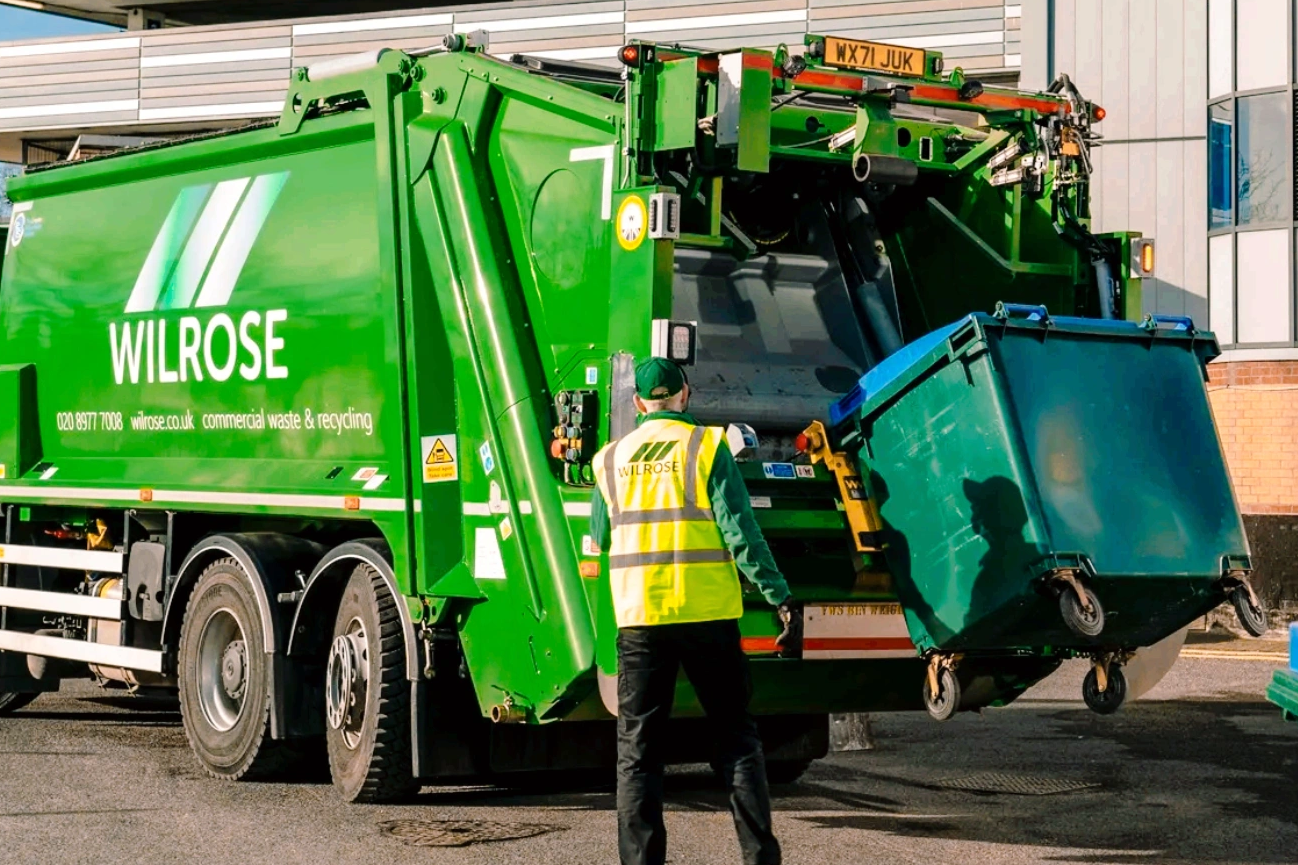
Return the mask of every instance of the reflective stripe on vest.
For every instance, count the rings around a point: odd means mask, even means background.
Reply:
[[[718,428],[696,426],[677,420],[659,419],[649,421],[624,439],[609,444],[595,459],[596,479],[608,508],[612,537],[609,566],[615,613],[619,627],[736,618],[742,614],[742,600],[737,571],[732,556],[716,524],[707,490],[707,478],[725,434]]]

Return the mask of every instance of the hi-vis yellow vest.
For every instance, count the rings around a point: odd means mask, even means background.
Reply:
[[[737,567],[715,521],[707,487],[714,459],[724,438],[724,430],[665,419],[645,421],[635,432],[604,447],[593,460],[597,482],[608,508],[611,530],[609,570],[617,626],[625,627],[732,619],[742,616],[742,599]]]

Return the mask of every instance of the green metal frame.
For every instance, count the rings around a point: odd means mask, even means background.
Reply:
[[[633,43],[640,59],[621,81],[555,62],[537,72],[469,50],[419,56],[380,51],[368,67],[320,80],[296,71],[280,121],[261,128],[89,161],[14,179],[9,195],[42,224],[8,253],[0,287],[0,365],[34,364],[40,462],[15,457],[0,487],[0,499],[36,504],[68,521],[119,509],[166,510],[227,525],[387,538],[399,587],[416,624],[458,632],[482,711],[507,701],[535,722],[589,716],[597,698],[597,672],[613,673],[613,624],[606,579],[582,577],[583,549],[589,488],[565,484],[548,452],[553,393],[591,385],[610,411],[614,357],[650,354],[650,320],[670,317],[675,245],[757,253],[722,208],[734,175],[773,176],[794,166],[849,175],[853,157],[862,152],[917,162],[918,183],[892,192],[897,214],[879,225],[903,290],[904,323],[915,331],[1001,299],[1042,301],[1061,311],[1083,307],[1093,273],[1084,251],[1061,240],[1060,201],[1068,201],[1084,231],[1086,184],[1056,194],[1050,172],[1040,193],[992,184],[987,160],[1013,137],[1034,148],[1036,122],[1069,108],[1065,97],[988,88],[962,99],[963,73],[904,80],[829,68],[812,57],[800,71],[784,51],[712,52]],[[292,174],[245,263],[229,315],[283,308],[283,378],[116,383],[108,363],[109,337],[145,321],[210,330],[220,310],[200,308],[124,313],[124,304],[174,201],[188,188],[233,183],[274,170]],[[809,553],[783,561],[803,600],[892,599],[879,560],[849,556],[831,481],[823,475],[775,489],[779,506],[758,515],[773,544],[812,542]],[[370,411],[374,434],[212,435],[201,429],[140,434],[128,422],[137,413],[300,412],[308,404]],[[895,702],[878,688],[848,689],[810,662],[770,660],[758,666],[758,712],[866,710]],[[617,242],[617,215],[626,201],[675,190],[686,202],[681,238]],[[458,439],[456,483],[425,483],[423,461],[430,438]],[[715,132],[723,67],[738,70],[735,143],[719,144]],[[981,113],[985,129],[897,115],[904,103]],[[755,601],[741,623],[746,637],[770,637],[777,626],[768,608]],[[964,254],[959,278],[930,252],[938,230]],[[481,579],[480,541],[489,536],[499,548],[503,578]],[[658,171],[659,161],[688,153],[697,169],[683,176]],[[766,685],[789,675],[809,685],[793,698]],[[856,128],[855,147],[832,151],[828,137]],[[364,471],[388,477],[372,492],[358,486]],[[128,419],[122,430],[102,428],[104,412]],[[97,430],[76,429],[78,413],[95,414]],[[932,159],[920,162],[920,140],[932,141]],[[799,102],[815,93],[836,103]]]

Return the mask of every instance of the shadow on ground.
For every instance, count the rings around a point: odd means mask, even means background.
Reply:
[[[1137,702],[1112,717],[1095,716],[1075,703],[1033,698],[1008,709],[961,716],[939,725],[918,712],[877,716],[877,750],[835,755],[813,766],[801,782],[773,789],[773,804],[790,838],[825,832],[833,845],[868,845],[870,832],[911,840],[918,855],[976,861],[981,853],[1001,847],[1010,862],[1113,863],[1117,865],[1223,865],[1227,863],[1294,863],[1298,858],[1298,724],[1283,724],[1275,709],[1252,693],[1227,689],[1205,697]],[[612,774],[579,773],[478,785],[428,786],[409,805],[385,808],[385,816],[419,818],[456,809],[478,809],[488,819],[494,809],[508,809],[522,819],[558,811],[613,812],[616,805]],[[99,696],[65,702],[66,711],[42,709],[39,702],[11,719],[78,723],[133,748],[185,748],[179,713],[141,699]],[[1097,788],[1050,796],[968,792],[943,786],[944,781],[989,773],[1092,782]],[[678,812],[724,812],[728,797],[706,766],[674,769],[667,779],[668,808]],[[173,751],[178,776],[199,781],[202,770]],[[256,784],[284,796],[317,796],[285,784]],[[971,842],[988,847],[952,847]],[[328,780],[318,771],[311,780]]]
[[[878,832],[902,838],[1031,848],[1035,861],[1129,865],[1223,865],[1227,863],[1294,863],[1298,858],[1298,734],[1253,694],[1220,693],[1213,699],[1135,703],[1111,718],[1044,703],[938,725],[919,715],[888,715],[876,722],[883,731],[878,751],[836,755],[814,766],[801,783],[774,789],[775,812],[816,830]],[[588,782],[539,791],[502,786],[477,788],[425,788],[416,804],[443,808],[469,806],[614,811],[613,784]],[[942,781],[986,773],[1090,781],[1100,786],[1079,792],[1042,796],[970,792],[942,787]],[[674,772],[667,782],[668,808],[684,811],[725,811],[728,799],[705,769]]]

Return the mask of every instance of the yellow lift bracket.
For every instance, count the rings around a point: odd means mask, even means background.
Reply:
[[[876,503],[869,497],[866,486],[857,467],[846,453],[832,451],[827,434],[822,421],[815,421],[801,434],[807,447],[801,449],[809,455],[813,464],[823,462],[828,470],[833,473],[838,485],[840,498],[851,529],[856,549],[861,552],[882,552],[883,544],[881,533],[883,525]]]

